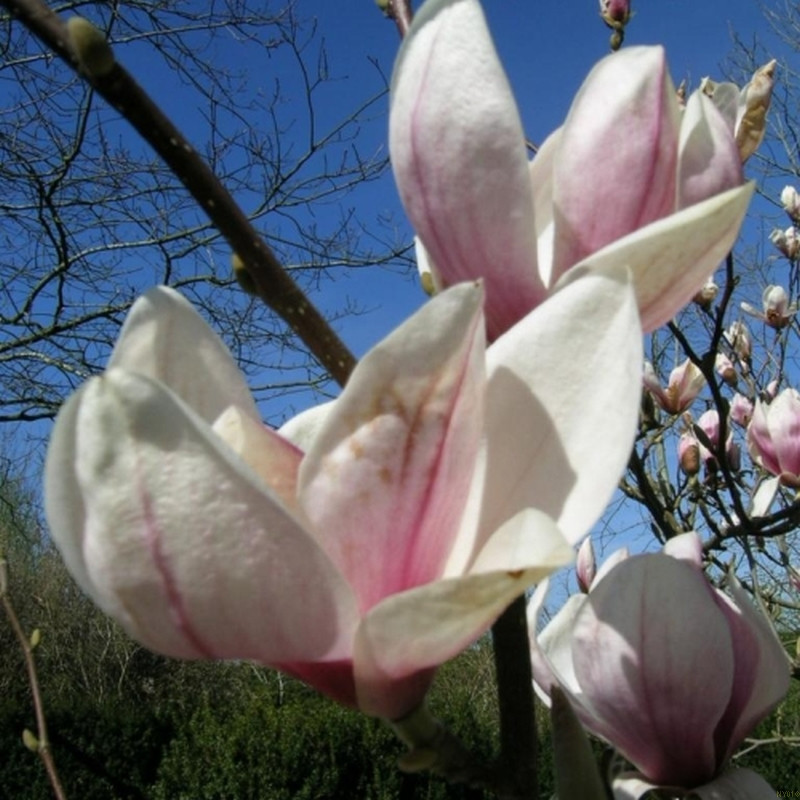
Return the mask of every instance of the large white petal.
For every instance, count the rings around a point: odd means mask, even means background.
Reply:
[[[134,303],[124,323],[107,368],[118,367],[156,380],[167,386],[207,422],[213,422],[229,405],[235,405],[256,419],[260,418],[245,380],[224,343],[186,299],[171,288],[160,286],[150,290]]]
[[[525,507],[539,508],[553,518],[570,542],[577,542],[602,513],[628,461],[637,422],[641,391],[642,349],[640,327],[632,287],[627,280],[588,275],[548,299],[489,348],[487,356],[489,367],[486,432],[481,467],[474,492],[481,500],[478,546],[501,524]],[[458,542],[464,549],[470,548],[467,535]]]
[[[670,320],[697,292],[731,249],[736,239],[755,185],[750,183],[730,190],[657,221],[615,242],[590,256],[567,272],[561,279],[562,284],[574,279],[582,280],[586,268],[605,274],[616,274],[629,268],[632,274],[644,332],[649,332]]]

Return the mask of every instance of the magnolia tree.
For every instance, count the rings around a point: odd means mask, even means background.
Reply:
[[[154,288],[133,305],[104,373],[87,381],[62,407],[51,438],[45,472],[45,504],[50,530],[69,570],[88,595],[144,646],[179,659],[249,659],[297,677],[339,702],[387,721],[410,748],[400,765],[483,786],[508,799],[537,797],[533,685],[552,707],[559,799],[638,798],[655,789],[664,797],[773,798],[774,791],[753,771],[729,768],[730,758],[747,733],[779,703],[788,688],[791,665],[768,619],[730,569],[723,592],[703,570],[725,544],[786,534],[799,469],[791,440],[798,397],[791,389],[754,399],[747,437],[753,463],[745,479],[733,455],[725,385],[714,369],[717,354],[746,364],[744,327],[723,328],[733,286],[732,261],[718,306],[708,279],[732,249],[754,188],[743,180],[742,164],[762,137],[775,64],[768,65],[745,89],[707,84],[686,97],[673,86],[661,47],[624,48],[599,62],[584,81],[564,122],[530,161],[519,114],[478,0],[429,0],[416,11],[392,0],[381,4],[404,35],[392,78],[389,145],[398,190],[416,234],[419,269],[435,296],[356,364],[196,156],[183,148],[173,168],[227,237],[249,285],[285,318],[344,387],[336,400],[303,413],[276,431],[266,426],[233,357],[191,304],[172,289]],[[713,507],[699,522],[674,500],[663,552],[632,556],[620,551],[598,571],[584,543],[577,565],[583,592],[569,600],[541,633],[537,622],[551,572],[569,563],[623,479],[627,492],[649,505],[666,492],[648,461],[659,446],[664,452],[664,488],[677,475],[680,502]],[[479,765],[429,713],[424,701],[437,667],[491,628],[496,652],[501,751],[497,764]],[[172,165],[179,135],[139,91],[95,28],[75,17],[66,25],[33,2],[7,2],[15,12],[128,116]],[[660,363],[644,368],[643,336],[669,323],[688,359],[665,390],[657,385]],[[711,345],[670,322],[698,295],[703,298]],[[618,749],[626,767],[600,774],[583,729]],[[603,2],[600,10],[618,49],[631,12],[627,3]],[[793,311],[773,286],[765,295],[764,322],[786,329]],[[703,386],[718,421],[679,422]],[[643,378],[664,411],[641,415]],[[667,449],[682,427],[696,439],[675,456]],[[528,605],[524,592],[540,584]]]

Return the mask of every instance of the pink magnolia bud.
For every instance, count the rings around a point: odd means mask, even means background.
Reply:
[[[793,222],[800,222],[800,194],[794,186],[786,185],[781,193],[781,203],[784,209]]]
[[[740,361],[745,363],[749,363],[752,353],[752,340],[747,327],[743,321],[734,321],[728,328],[725,333],[725,338],[732,349]]]
[[[680,467],[685,474],[692,476],[697,474],[700,469],[700,446],[697,440],[692,434],[687,432],[681,435],[678,445],[678,456]]]
[[[715,360],[715,370],[725,383],[731,386],[736,386],[738,379],[737,370],[729,357],[722,353],[718,353]]]
[[[705,383],[705,379],[700,369],[688,359],[680,365],[672,370],[667,388],[663,390],[651,362],[645,362],[643,378],[644,385],[652,394],[655,400],[664,411],[670,414],[677,415],[688,409],[698,395]]]
[[[704,309],[710,308],[718,293],[719,287],[711,276],[697,294],[694,296],[693,301]]]
[[[773,402],[768,405],[760,401],[756,402],[751,422],[747,430],[747,444],[753,461],[767,471],[778,477],[784,485],[800,489],[800,394],[794,388],[787,388],[777,396]]]
[[[587,537],[580,546],[577,556],[576,569],[576,574],[579,587],[581,592],[588,593],[596,574],[596,560],[591,538]]]
[[[752,417],[754,407],[752,402],[748,398],[737,392],[732,399],[730,407],[730,417],[734,422],[743,427],[747,427]]]
[[[796,261],[800,255],[800,238],[798,238],[797,230],[793,226],[784,230],[774,229],[770,235],[770,239],[777,249],[785,256],[792,261]]]

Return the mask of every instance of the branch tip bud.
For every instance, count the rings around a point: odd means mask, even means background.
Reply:
[[[70,42],[81,69],[90,77],[95,78],[102,77],[110,73],[115,64],[115,58],[112,50],[104,34],[90,22],[81,16],[73,16],[67,20],[67,26]]]

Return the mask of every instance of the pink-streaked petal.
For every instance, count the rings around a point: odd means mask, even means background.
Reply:
[[[574,623],[573,658],[577,681],[591,701],[594,714],[614,731],[611,741],[652,781],[692,786],[709,780],[717,770],[714,736],[716,725],[726,708],[733,681],[733,647],[724,616],[712,600],[708,586],[700,570],[680,561],[656,553],[626,560],[593,589]],[[715,670],[707,670],[709,654],[714,654]]]
[[[795,389],[788,389],[781,392],[766,409],[766,416],[771,442],[777,456],[780,467],[780,472],[792,475],[800,475],[800,395]]]
[[[482,290],[478,284],[462,284],[438,295],[362,359],[332,409],[300,468],[300,500],[313,526],[324,540],[326,550],[357,592],[362,611],[391,594],[434,580],[441,575],[459,526],[472,477],[483,417],[485,370],[485,344],[481,312]]]
[[[211,423],[229,406],[236,405],[255,419],[260,419],[253,398],[241,372],[223,342],[186,299],[171,288],[160,286],[150,290],[134,303],[124,323],[108,364],[108,369],[118,367],[157,380],[172,390],[207,422]]]
[[[627,281],[588,275],[551,297],[490,347],[486,431],[481,467],[474,492],[483,497],[477,547],[501,524],[525,507],[539,508],[553,518],[572,544],[580,540],[604,509],[628,460],[637,422],[641,391],[642,348],[638,317],[631,286]],[[467,546],[466,537],[458,545]]]
[[[623,547],[617,549],[603,561],[591,586],[590,589],[597,585],[603,579],[607,576],[616,565],[631,557],[630,551],[627,547]]]
[[[358,631],[354,662],[360,708],[381,716],[397,716],[397,708],[387,715],[387,704],[395,706],[392,684],[437,666],[458,653],[484,633],[506,607],[526,589],[572,558],[572,551],[552,521],[540,512],[531,511],[524,513],[497,532],[498,541],[488,544],[488,551],[478,559],[477,572],[463,577],[440,580],[388,598],[371,609]]]
[[[685,209],[649,225],[594,254],[563,276],[562,284],[578,278],[582,281],[585,268],[607,274],[615,274],[624,269],[631,269],[644,332],[649,332],[668,321],[696,294],[729,251],[735,242],[755,185],[748,183]]]
[[[489,337],[496,337],[541,301],[545,293],[536,268],[536,244],[527,156],[519,113],[477,0],[429,0],[416,14],[412,26],[401,47],[392,81],[389,143],[392,165],[404,207],[445,285],[483,277],[486,282],[486,312]]]
[[[675,173],[680,115],[674,87],[668,73],[663,47],[631,47],[606,57],[594,67],[575,98],[562,131],[554,177],[555,233],[554,263],[551,282],[555,282],[567,269],[608,244],[670,213],[674,209]]]
[[[676,208],[684,208],[742,184],[742,163],[738,147],[731,131],[725,120],[709,98],[700,92],[695,92],[689,97],[681,124],[680,134]]]
[[[689,796],[689,800],[776,800],[776,791],[770,787],[763,778],[756,773],[748,769],[732,769],[704,786],[696,787]]]
[[[264,482],[277,496],[286,509],[297,515],[301,514],[297,496],[297,477],[303,453],[287,439],[251,418],[236,407],[230,407],[211,425],[214,431]]]
[[[736,580],[731,583],[730,589],[735,601],[735,605],[722,595],[717,593],[718,602],[731,627],[735,651],[734,690],[729,711],[728,738],[727,750],[720,751],[720,762],[729,757],[747,734],[783,700],[789,688],[790,676],[790,666],[788,657],[769,621],[753,605],[749,597]]]
[[[58,420],[47,461],[45,490],[47,513],[53,536],[75,576],[90,596],[145,646],[171,656],[252,659],[271,664],[284,659],[334,659],[348,656],[356,623],[355,601],[348,587],[323,552],[256,477],[184,403],[157,383],[138,375],[114,369],[101,378],[91,380]],[[64,512],[74,504],[81,513]]]

